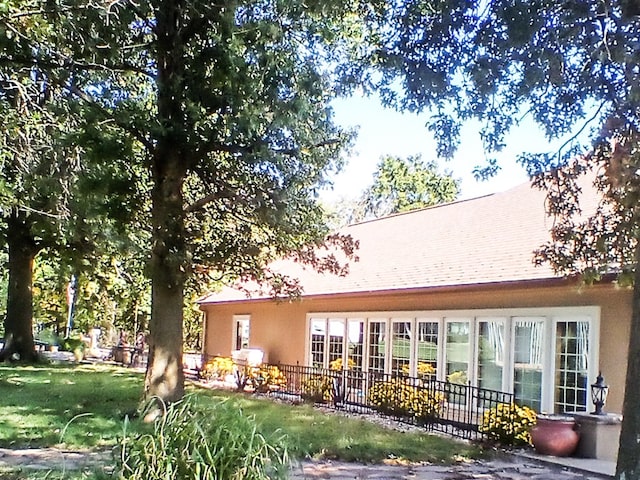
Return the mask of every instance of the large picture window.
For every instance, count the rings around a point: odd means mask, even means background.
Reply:
[[[529,406],[538,411],[561,413],[585,411],[587,407],[589,379],[596,376],[597,354],[592,333],[598,331],[599,311],[597,307],[554,308],[502,309],[488,311],[398,312],[346,314],[315,314],[309,317],[308,365],[326,368],[338,365],[344,368],[395,375],[408,375],[428,380],[435,379],[457,385],[471,385],[487,389],[514,393],[517,403]]]

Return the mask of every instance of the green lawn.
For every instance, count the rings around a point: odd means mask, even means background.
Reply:
[[[16,367],[0,364],[0,447],[26,447],[49,446],[61,443],[73,448],[115,445],[117,436],[122,433],[122,422],[127,412],[135,411],[141,398],[142,380],[140,374],[132,370],[100,365],[47,365],[23,367]]]
[[[46,365],[27,367],[0,365],[0,446],[9,448],[47,446],[63,446],[67,448],[107,448],[116,445],[123,432],[123,421],[127,413],[135,412],[140,402],[143,378],[141,374],[129,369],[103,365]],[[461,457],[476,458],[483,455],[482,449],[465,443],[421,433],[404,433],[384,428],[369,422],[326,413],[307,405],[290,405],[254,396],[223,391],[216,391],[190,386],[188,390],[198,397],[198,403],[205,403],[213,397],[226,396],[247,414],[255,416],[260,429],[268,436],[277,431],[286,434],[293,458],[333,458],[348,461],[379,462],[387,458],[401,458],[413,461],[427,461],[437,463],[450,463]],[[145,430],[149,427],[134,419],[131,425],[133,432]],[[33,478],[37,477],[12,477],[0,471],[0,478]],[[65,479],[86,478],[66,475]]]
[[[333,458],[348,461],[375,463],[390,458],[401,458],[413,461],[425,461],[435,463],[451,463],[460,457],[477,458],[484,453],[477,447],[445,437],[412,432],[404,433],[383,427],[368,421],[341,415],[330,415],[309,405],[286,405],[257,397],[217,391],[207,394],[229,396],[237,400],[246,413],[255,416],[258,423],[264,431],[272,432],[279,428],[289,437],[291,453],[295,457]]]

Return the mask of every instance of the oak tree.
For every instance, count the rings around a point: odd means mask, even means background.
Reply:
[[[622,429],[616,476],[620,479],[639,479],[640,471],[640,394],[636,385],[640,372],[640,250],[637,193],[640,189],[638,150],[640,113],[640,5],[631,0],[558,2],[550,0],[502,1],[430,0],[405,0],[397,3],[389,18],[399,27],[389,32],[371,58],[373,67],[386,70],[381,80],[371,76],[372,85],[377,81],[387,102],[402,109],[432,111],[430,127],[439,142],[439,154],[450,157],[459,142],[461,122],[473,118],[480,120],[486,151],[501,150],[506,132],[525,119],[535,121],[550,139],[566,139],[561,147],[542,154],[523,153],[519,159],[547,192],[549,211],[559,217],[549,245],[543,246],[537,255],[538,261],[548,261],[561,273],[582,275],[587,279],[598,279],[605,273],[633,280],[634,290]],[[590,169],[599,173],[596,186],[603,194],[603,203],[596,215],[584,223],[577,221],[579,188],[575,180]],[[491,159],[483,172],[490,173],[500,166]]]
[[[202,0],[161,0],[146,2],[89,2],[85,1],[15,2],[1,3],[0,44],[20,43],[29,47],[3,59],[8,66],[37,65],[82,105],[83,115],[92,116],[94,125],[116,126],[143,150],[140,161],[150,180],[150,232],[149,268],[151,284],[150,358],[145,381],[145,393],[171,402],[182,397],[183,294],[186,280],[194,271],[217,279],[250,278],[272,281],[274,295],[295,290],[296,283],[263,270],[268,261],[288,253],[330,271],[343,271],[334,257],[318,258],[311,247],[322,243],[327,232],[322,212],[315,199],[316,189],[340,163],[340,153],[350,136],[334,125],[328,103],[335,90],[333,67],[347,56],[365,18],[377,13],[364,5],[330,1],[309,5],[277,0],[262,2],[238,1],[217,4]],[[21,23],[26,17],[30,22],[49,26],[46,36],[39,36]],[[346,238],[330,237],[331,241],[351,251],[353,246]]]

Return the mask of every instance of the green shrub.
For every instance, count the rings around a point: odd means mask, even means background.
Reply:
[[[59,345],[59,338],[57,334],[52,330],[48,328],[45,328],[34,335],[34,339],[41,342],[45,343],[49,345]]]
[[[536,412],[529,407],[506,403],[501,403],[494,408],[486,410],[483,415],[483,420],[480,428],[480,432],[487,433],[490,438],[502,444],[516,446],[531,445],[530,429],[536,424]]]
[[[418,420],[424,420],[439,416],[445,399],[441,393],[432,393],[427,389],[412,385],[407,383],[401,379],[391,379],[393,380],[375,382],[369,390],[369,402],[383,413],[397,416],[414,417]]]
[[[82,360],[86,346],[85,342],[80,338],[72,337],[68,337],[60,340],[59,345],[61,350],[71,352],[73,353],[77,360]]]
[[[196,404],[195,397],[187,396],[182,401],[171,404],[155,422],[151,433],[124,437],[121,443],[119,464],[121,479],[133,480],[187,479],[196,480],[216,480],[220,479],[237,480],[264,480],[274,478],[286,478],[288,471],[288,457],[284,437],[269,439],[258,432],[255,419],[244,415],[237,403],[229,401],[214,401],[206,406]]]

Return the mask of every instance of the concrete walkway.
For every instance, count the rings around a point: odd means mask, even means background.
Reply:
[[[13,449],[0,448],[0,467],[21,469],[38,470],[46,471],[51,470],[73,470],[94,469],[109,466],[113,463],[110,451],[100,450],[83,450],[79,451],[53,448],[35,448]]]
[[[452,465],[400,464],[365,465],[352,463],[325,461],[306,461],[295,463],[292,467],[290,480],[311,480],[316,479],[339,480],[604,480],[614,474],[612,462],[591,461],[582,459],[543,457],[532,454],[505,454],[499,459],[463,462]],[[41,449],[0,449],[0,467],[16,469],[43,470],[92,470],[103,469],[107,471],[112,468],[113,460],[110,451],[76,451],[45,448]]]
[[[329,479],[334,480],[585,480],[606,479],[610,477],[600,472],[591,472],[586,470],[573,468],[569,465],[562,466],[553,462],[546,462],[518,455],[510,455],[500,460],[488,460],[460,463],[450,466],[428,465],[363,465],[338,462],[303,462],[294,467],[290,479],[295,480]]]

